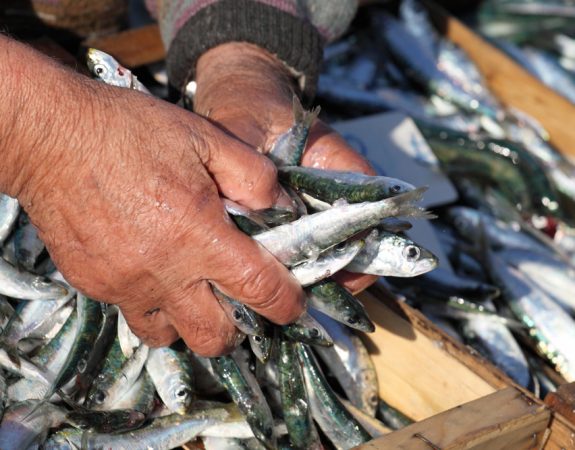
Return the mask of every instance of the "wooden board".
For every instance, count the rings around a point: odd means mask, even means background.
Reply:
[[[165,52],[158,25],[154,24],[100,38],[88,40],[82,44],[86,47],[93,47],[108,53],[113,56],[123,65],[128,68],[132,68],[160,61],[165,58]]]
[[[357,448],[363,450],[379,449],[384,450],[464,450],[522,450],[541,448],[547,437],[546,431],[551,415],[550,411],[542,404],[534,402],[521,391],[515,388],[507,388],[482,398],[452,409],[370,442]]]
[[[405,304],[397,301],[380,291],[372,290],[359,295],[376,327],[376,332],[363,336],[377,369],[381,398],[415,420],[421,420],[454,407],[513,385],[512,381],[487,361],[472,354],[467,347],[457,343],[448,336],[433,326],[422,314]]]
[[[543,125],[550,135],[550,141],[560,151],[571,159],[575,159],[575,128],[569,125],[569,118],[575,117],[575,106],[566,99],[541,83],[515,62],[485,40],[429,0],[425,1],[431,12],[435,23],[445,36],[465,50],[468,55],[472,58],[485,78],[490,88],[505,105],[512,106],[529,114],[535,118]]]

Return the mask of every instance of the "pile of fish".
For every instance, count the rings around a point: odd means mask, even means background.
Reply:
[[[447,258],[437,270],[409,280],[386,276],[384,281],[388,288],[419,309],[454,338],[472,346],[516,381],[542,397],[566,381],[575,381],[575,303],[572,297],[575,287],[575,255],[573,243],[575,220],[575,166],[550,144],[548,134],[537,121],[525,113],[502,105],[490,91],[481,74],[464,50],[442,36],[431,21],[426,8],[416,0],[402,0],[396,12],[380,6],[372,6],[360,11],[357,28],[325,50],[326,66],[320,78],[318,97],[331,118],[344,119],[377,112],[400,111],[413,119],[436,158],[416,162],[447,175],[458,191],[459,202],[434,211],[439,217],[432,223]],[[541,2],[509,0],[483,2],[479,23],[482,31],[498,37],[497,44],[519,61],[525,61],[526,43],[538,39],[562,47],[563,53],[555,62],[568,66],[571,45],[573,5],[566,1]],[[572,72],[570,84],[548,81],[568,98],[575,95]],[[538,23],[556,34],[554,39],[532,32]],[[501,37],[512,38],[523,45],[519,48]],[[532,29],[516,20],[521,13]]]
[[[0,228],[3,253],[0,259],[2,330],[0,334],[0,415],[0,449],[43,449],[147,448],[170,449],[200,438],[204,449],[237,448],[283,448],[314,449],[329,445],[339,449],[352,448],[390,430],[376,417],[379,391],[375,369],[366,348],[354,331],[371,332],[375,329],[361,302],[330,277],[341,269],[359,273],[411,278],[436,268],[436,257],[400,233],[411,226],[404,218],[427,218],[431,216],[417,204],[425,190],[393,178],[299,167],[309,129],[320,109],[306,112],[294,98],[294,125],[275,142],[268,155],[277,165],[281,181],[292,194],[293,208],[253,211],[224,198],[225,208],[240,230],[253,237],[289,269],[305,289],[309,302],[309,310],[294,323],[277,327],[236,300],[213,288],[222,309],[247,338],[231,355],[207,359],[194,354],[180,341],[167,348],[149,348],[132,333],[121,312],[114,306],[94,302],[70,286],[56,270],[34,228],[15,200],[3,195],[0,205]],[[108,55],[92,48],[88,53],[88,65],[95,77],[107,83],[149,93],[134,75]],[[392,409],[383,405],[380,417],[388,416],[392,426],[398,420]]]

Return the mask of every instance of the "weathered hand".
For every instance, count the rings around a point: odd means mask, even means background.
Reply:
[[[240,140],[261,151],[269,150],[277,137],[293,124],[292,100],[293,80],[283,65],[274,57],[259,47],[244,43],[229,43],[217,47],[205,53],[198,62],[196,74],[197,92],[194,102],[196,111],[218,124]],[[317,120],[311,130],[302,165],[337,170],[344,170],[375,174],[367,161],[352,149],[341,136],[321,121]],[[340,272],[336,276],[351,292],[359,292],[374,282],[378,277]]]
[[[24,96],[16,122],[0,135],[6,165],[16,174],[9,180],[2,180],[1,188],[18,198],[38,228],[57,266],[69,282],[92,298],[119,305],[133,331],[151,345],[167,345],[180,335],[190,348],[202,355],[211,356],[227,352],[237,343],[237,330],[228,320],[211,291],[210,283],[275,322],[286,323],[295,320],[303,311],[303,295],[296,281],[284,267],[254,241],[237,230],[225,212],[218,193],[254,209],[268,207],[280,202],[285,194],[278,186],[275,169],[270,161],[194,114],[143,94],[104,85],[64,70],[51,61],[16,43],[10,42],[7,49],[29,59],[26,65],[17,67],[21,74],[39,66],[41,74],[27,73],[27,77],[40,85],[19,92]]]

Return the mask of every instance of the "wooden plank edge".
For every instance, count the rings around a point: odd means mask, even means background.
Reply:
[[[551,416],[551,411],[543,405],[533,401],[520,390],[514,387],[510,387],[444,412],[362,445],[355,448],[362,450],[380,449],[385,450],[389,449],[422,450],[488,449],[493,450],[542,448]]]
[[[528,394],[528,392],[518,385],[499,369],[468,346],[456,341],[442,330],[437,327],[419,311],[413,308],[399,299],[388,291],[383,289],[376,284],[368,289],[369,294],[409,322],[416,329],[433,342],[450,356],[466,367],[472,370],[476,373],[495,389],[502,389],[512,386],[517,388]]]

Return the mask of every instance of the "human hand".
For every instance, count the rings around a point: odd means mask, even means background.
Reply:
[[[199,59],[196,69],[197,89],[194,104],[195,111],[205,116],[245,143],[263,152],[269,150],[278,136],[291,127],[293,123],[292,94],[295,88],[293,79],[281,62],[261,48],[245,43],[231,43],[221,45],[208,51]],[[354,171],[374,175],[374,171],[367,161],[350,147],[341,136],[320,120],[316,120],[310,131],[308,142],[301,165],[326,169]],[[353,274],[343,271],[334,276],[350,290],[355,293],[364,289],[377,280],[377,276]]]
[[[236,328],[228,320],[211,291],[210,282],[223,292],[243,302],[272,321],[283,324],[296,320],[303,310],[303,294],[296,281],[282,265],[255,241],[238,231],[225,213],[219,194],[252,208],[264,208],[280,203],[285,195],[277,183],[275,169],[270,161],[216,128],[200,117],[147,95],[104,85],[68,72],[34,53],[30,66],[42,67],[42,75],[52,90],[27,91],[26,105],[5,144],[19,148],[9,167],[22,167],[20,174],[2,187],[18,198],[36,226],[58,268],[72,285],[92,298],[119,305],[133,331],[147,343],[154,346],[168,345],[180,335],[193,351],[206,356],[214,356],[231,350],[239,338]],[[45,111],[49,104],[50,114],[43,118],[36,110]]]

